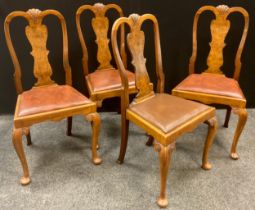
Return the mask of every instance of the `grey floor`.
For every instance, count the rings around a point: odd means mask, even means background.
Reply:
[[[136,209],[140,210],[159,209],[155,202],[159,192],[159,167],[157,154],[153,149],[144,145],[147,139],[142,130],[131,124],[128,149],[125,162],[122,166],[115,163],[118,153],[120,138],[120,116],[114,113],[101,113],[102,119],[102,127],[100,137],[101,145],[100,152],[103,162],[101,166],[94,166],[91,162],[90,144],[91,132],[89,124],[80,117],[74,118],[73,137],[65,136],[65,121],[54,123],[49,122],[34,126],[31,130],[33,145],[29,147],[25,146],[32,182],[29,186],[23,187],[19,185],[19,179],[21,175],[21,166],[11,143],[12,116],[0,116],[0,209],[86,209],[91,210],[98,209]],[[173,156],[172,163],[168,179],[168,185],[169,209],[251,209],[255,209],[255,126],[255,110],[249,110],[249,118],[240,140],[238,150],[241,158],[237,161],[231,160],[228,155],[237,119],[233,114],[228,130],[220,126],[210,154],[210,159],[214,169],[210,171],[205,171],[200,168],[203,144],[206,136],[207,125],[202,124],[193,133],[189,133],[178,139],[177,148]],[[224,111],[217,111],[219,123],[222,126]]]

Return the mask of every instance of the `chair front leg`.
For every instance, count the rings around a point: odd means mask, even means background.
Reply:
[[[212,166],[209,162],[208,159],[208,154],[210,149],[216,133],[218,125],[216,117],[214,117],[210,119],[206,122],[208,125],[208,132],[204,147],[204,149],[202,161],[202,168],[206,170],[210,170]]]
[[[66,134],[67,136],[71,136],[72,134],[72,117],[68,117],[67,120],[67,130]]]
[[[86,116],[87,120],[91,122],[92,130],[92,160],[95,165],[97,165],[101,164],[102,160],[98,155],[97,152],[98,144],[98,140],[100,129],[101,121],[100,117],[98,113],[92,113]]]
[[[23,131],[25,133],[21,128],[18,129],[14,128],[13,131],[13,139],[12,137],[14,147],[19,158],[23,169],[23,175],[21,179],[20,178],[20,183],[23,185],[27,185],[31,182],[29,174],[29,171],[26,158],[25,155],[23,147],[22,138]]]
[[[160,187],[160,195],[157,200],[157,204],[162,208],[166,207],[168,205],[168,201],[166,192],[167,180],[168,172],[171,160],[172,153],[175,148],[175,142],[167,146],[164,146],[156,142],[154,142],[154,146],[155,150],[159,152],[160,170],[161,177],[160,182],[161,182]]]
[[[32,145],[31,136],[30,132],[30,128],[24,128],[23,131],[25,133],[27,140],[27,144],[28,146]]]
[[[233,108],[233,112],[239,116],[238,123],[235,132],[230,153],[230,157],[235,160],[239,159],[239,157],[237,153],[237,146],[239,138],[242,132],[247,120],[247,112],[246,108]]]

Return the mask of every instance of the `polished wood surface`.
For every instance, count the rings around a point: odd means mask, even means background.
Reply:
[[[193,29],[193,50],[189,65],[189,74],[191,75],[195,73],[195,64],[197,56],[197,35],[198,21],[201,14],[206,11],[211,11],[215,15],[215,19],[211,21],[210,29],[211,31],[211,39],[210,46],[211,48],[207,60],[207,64],[208,68],[203,72],[211,74],[219,74],[225,77],[221,69],[224,62],[223,51],[224,47],[226,46],[225,39],[229,31],[231,23],[228,18],[230,14],[235,13],[239,13],[243,16],[244,20],[244,25],[242,35],[236,54],[234,62],[235,66],[233,74],[233,79],[237,81],[239,80],[240,73],[241,69],[241,57],[246,39],[248,31],[249,23],[249,16],[247,12],[244,8],[238,7],[231,7],[231,8],[226,5],[220,5],[216,7],[212,6],[205,6],[200,8],[196,13],[194,18]],[[201,92],[192,90],[183,90],[177,87],[172,90],[172,94],[183,98],[192,100],[199,101],[206,104],[222,104],[227,106],[227,111],[224,124],[224,127],[228,127],[228,123],[231,115],[231,110],[234,110],[234,113],[238,115],[239,119],[234,136],[232,146],[230,152],[230,157],[235,160],[239,158],[237,151],[237,144],[242,131],[245,125],[247,119],[246,102],[246,98],[239,98],[227,96],[224,96],[224,94],[216,94],[206,93],[205,91]]]
[[[101,160],[97,153],[97,144],[100,126],[100,117],[96,112],[96,104],[88,99],[77,91],[71,87],[72,83],[71,74],[71,70],[68,59],[68,42],[66,25],[65,20],[61,13],[55,10],[49,10],[41,11],[37,9],[31,9],[26,12],[22,11],[16,11],[11,13],[6,17],[4,25],[6,40],[13,62],[15,71],[14,76],[16,88],[18,96],[14,117],[13,140],[14,147],[21,162],[23,170],[23,175],[19,182],[23,185],[27,185],[31,181],[27,162],[22,143],[22,135],[26,135],[28,145],[32,145],[29,127],[34,124],[46,121],[57,121],[65,118],[69,118],[74,115],[82,115],[90,121],[92,125],[93,134],[92,141],[92,159],[95,164],[100,164]],[[59,86],[51,79],[52,73],[52,69],[48,59],[49,52],[46,46],[47,38],[48,35],[47,26],[42,23],[43,19],[49,15],[55,15],[60,21],[63,34],[63,64],[65,72],[66,82],[66,89],[70,92],[65,92],[60,94],[68,94],[72,93],[78,97],[84,102],[79,101],[79,105],[75,106],[71,102],[68,106],[65,101],[65,108],[54,108],[55,104],[50,101],[47,105],[47,111],[43,111],[32,114],[20,114],[21,103],[24,103],[24,94],[33,94],[35,90],[39,90],[43,93],[46,89],[51,88],[57,90]],[[15,52],[10,34],[10,22],[17,17],[24,17],[28,22],[28,26],[26,26],[25,32],[32,49],[31,55],[34,57],[34,75],[37,81],[34,87],[28,91],[23,90],[21,79],[21,69],[19,61]],[[34,102],[35,98],[45,97],[43,95],[32,95],[33,101],[28,101],[29,108],[33,110]],[[44,98],[45,102],[50,99]],[[50,106],[52,109],[48,110]]]
[[[157,202],[160,207],[166,207],[168,203],[166,192],[167,180],[167,176],[172,153],[175,147],[175,143],[178,137],[185,133],[194,130],[201,122],[207,122],[209,126],[208,135],[206,140],[202,162],[202,168],[209,169],[212,167],[208,161],[208,153],[215,135],[217,127],[217,122],[215,116],[215,108],[192,102],[192,105],[196,106],[197,110],[204,109],[194,116],[187,118],[184,122],[180,123],[180,119],[178,116],[173,122],[169,122],[168,118],[163,119],[164,117],[164,112],[161,116],[163,120],[159,123],[176,123],[177,126],[172,125],[172,128],[166,132],[154,123],[151,121],[145,119],[146,117],[134,112],[133,107],[145,104],[149,101],[162,97],[172,101],[173,98],[177,102],[175,107],[177,107],[179,102],[181,102],[184,108],[190,101],[184,100],[164,93],[164,75],[162,67],[161,49],[160,42],[159,28],[157,20],[154,15],[148,14],[140,16],[137,14],[131,14],[128,18],[122,17],[115,21],[112,30],[111,39],[114,56],[121,76],[123,90],[121,93],[121,111],[122,125],[120,153],[118,160],[119,163],[123,163],[126,151],[128,140],[128,135],[129,121],[130,121],[142,128],[151,136],[148,141],[148,145],[153,144],[153,138],[155,138],[154,147],[159,153],[161,181],[160,194]],[[129,26],[130,32],[127,36],[127,43],[132,56],[132,63],[135,70],[137,94],[131,104],[129,101],[128,78],[125,70],[125,66],[120,54],[117,39],[118,30],[125,24]],[[150,79],[146,67],[146,61],[144,54],[145,35],[141,28],[144,21],[148,21],[153,22],[156,64],[157,86],[157,90],[155,93],[150,85]],[[158,114],[163,111],[174,112],[174,110],[169,110],[170,106],[163,106],[161,101],[157,106],[162,108]],[[145,107],[151,112],[147,117],[152,113],[156,106]],[[185,114],[183,112],[182,118]]]

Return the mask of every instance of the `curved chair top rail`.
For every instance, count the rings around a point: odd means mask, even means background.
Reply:
[[[46,45],[48,34],[47,26],[42,23],[45,16],[52,15],[56,16],[60,20],[63,36],[63,64],[65,72],[66,84],[72,85],[71,70],[69,63],[68,54],[68,45],[67,30],[65,20],[62,14],[55,10],[47,10],[41,11],[37,9],[30,9],[26,12],[22,11],[15,11],[9,14],[6,18],[4,24],[4,28],[7,45],[14,65],[15,71],[14,75],[15,81],[16,90],[18,94],[22,93],[23,89],[21,79],[21,69],[20,64],[15,51],[10,34],[10,24],[13,19],[17,17],[21,17],[25,18],[29,22],[25,29],[25,33],[32,48],[31,54],[34,59],[34,68],[33,73],[37,80],[35,86],[40,86],[53,84],[55,83],[51,78],[52,73],[52,69],[48,60],[48,54],[49,52]]]
[[[212,6],[204,6],[199,9],[196,13],[194,18],[193,27],[193,50],[189,65],[189,72],[190,74],[194,73],[195,65],[197,54],[197,30],[198,20],[201,14],[206,11],[211,11],[215,15],[215,19],[212,20],[210,25],[212,40],[211,38],[210,46],[211,48],[207,59],[207,63],[208,69],[204,72],[212,73],[223,74],[220,68],[223,64],[223,50],[226,44],[224,42],[230,28],[230,21],[226,18],[232,13],[238,12],[242,14],[244,18],[244,26],[242,35],[237,51],[235,58],[235,67],[234,74],[233,78],[237,80],[239,79],[240,72],[241,68],[241,56],[244,46],[247,35],[249,24],[249,14],[244,8],[240,7],[232,7],[230,8],[226,5],[220,5],[216,7]]]
[[[117,33],[120,26],[126,24],[130,27],[130,31],[127,35],[127,44],[132,56],[132,63],[135,69],[135,73],[136,87],[138,90],[138,94],[136,95],[135,102],[141,101],[155,94],[154,93],[150,84],[150,79],[146,67],[146,60],[144,57],[144,49],[145,39],[144,32],[140,29],[144,21],[149,20],[153,22],[154,34],[155,55],[156,59],[157,90],[157,92],[164,92],[164,75],[162,67],[162,60],[161,53],[160,38],[158,22],[155,16],[151,14],[145,14],[141,16],[137,14],[132,14],[128,17],[123,17],[116,20],[113,26],[111,36],[113,52],[118,68],[120,72],[122,83],[123,89],[124,87],[123,96],[124,103],[127,107],[129,103],[128,80],[124,65],[121,59],[118,47],[117,38]]]
[[[82,31],[80,21],[80,17],[82,13],[86,10],[92,11],[95,16],[92,20],[91,24],[94,32],[96,36],[96,43],[98,47],[97,54],[97,59],[99,63],[98,69],[102,69],[113,68],[111,64],[112,56],[109,47],[109,40],[107,36],[109,28],[109,19],[105,16],[107,11],[111,9],[115,9],[119,14],[120,17],[124,17],[122,9],[118,5],[114,4],[109,4],[105,5],[101,3],[97,3],[93,5],[84,5],[78,8],[76,15],[76,25],[83,53],[82,63],[85,77],[89,73],[88,66],[88,53],[84,37]],[[120,39],[121,47],[121,55],[124,62],[126,64],[125,41],[124,35],[125,37],[124,27],[121,28],[121,35]]]

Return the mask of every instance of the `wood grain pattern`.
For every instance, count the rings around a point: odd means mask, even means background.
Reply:
[[[132,63],[135,68],[136,84],[136,88],[138,91],[134,102],[140,102],[145,99],[149,97],[153,96],[154,92],[150,84],[149,86],[150,81],[147,70],[145,65],[146,61],[143,54],[144,42],[144,35],[141,30],[141,26],[145,20],[149,20],[153,22],[155,51],[156,63],[157,87],[157,92],[161,94],[164,90],[164,78],[165,78],[162,67],[161,49],[160,42],[158,24],[157,20],[154,15],[148,14],[141,16],[136,14],[132,14],[127,18],[121,18],[114,22],[114,26],[112,30],[111,39],[114,56],[121,76],[122,84],[124,90],[122,96],[123,103],[125,107],[121,107],[126,109],[129,103],[129,98],[128,83],[127,74],[125,70],[125,66],[119,53],[117,41],[117,37],[115,38],[118,28],[124,26],[124,22],[130,27],[131,31],[128,35],[127,40],[130,51],[133,59]]]
[[[138,24],[139,16],[136,14],[134,14],[130,16],[130,20],[132,20],[132,26],[131,31],[127,36],[127,43],[132,56],[132,63],[135,68],[136,86],[137,90],[138,88],[138,93],[135,100],[138,102],[138,101],[142,100],[147,97],[154,94],[152,88],[150,84],[150,80],[146,67],[146,60],[144,57],[144,50],[145,38],[144,33],[145,32],[141,31],[139,23]]]
[[[98,3],[94,5],[95,10],[95,16],[92,20],[92,26],[94,31],[96,35],[96,41],[98,48],[97,55],[97,59],[100,64],[98,68],[99,69],[113,68],[112,67],[110,63],[112,58],[111,55],[109,47],[109,40],[107,36],[108,31],[109,27],[109,21],[107,17],[105,17],[105,8],[103,4]]]
[[[161,182],[160,189],[160,194],[157,203],[160,207],[166,207],[168,204],[167,193],[166,195],[167,177],[172,152],[175,146],[176,139],[183,134],[193,130],[201,123],[205,121],[215,122],[215,119],[215,108],[209,108],[203,112],[196,115],[181,125],[166,133],[158,127],[130,109],[130,107],[145,102],[153,97],[156,97],[153,90],[150,85],[150,81],[146,66],[146,60],[144,56],[145,35],[141,28],[143,22],[148,20],[153,22],[156,64],[157,86],[157,90],[158,94],[163,93],[164,89],[164,75],[162,67],[160,40],[158,24],[157,19],[152,14],[147,14],[140,16],[136,14],[132,14],[128,18],[122,17],[115,21],[112,30],[111,39],[114,57],[121,75],[123,89],[121,97],[121,118],[122,122],[121,127],[121,143],[119,157],[117,161],[119,164],[123,163],[125,157],[128,139],[129,120],[143,129],[150,137],[149,145],[153,143],[153,138],[155,139],[154,143],[155,147],[159,152]],[[127,36],[127,41],[130,52],[132,56],[132,63],[135,69],[136,83],[136,88],[138,89],[138,93],[131,105],[129,102],[129,92],[127,75],[124,64],[121,58],[117,41],[117,37],[118,29],[126,23],[130,28],[130,32]],[[208,153],[216,131],[215,123],[210,124],[208,134],[204,148],[202,167],[208,169],[210,165],[208,161]],[[151,107],[152,112],[154,108],[155,107]]]
[[[46,25],[42,25],[42,19],[40,16],[41,11],[32,9],[27,12],[31,17],[30,21],[29,22],[29,26],[26,26],[25,31],[27,37],[32,47],[32,51],[31,54],[34,58],[34,74],[38,81],[36,82],[35,86],[49,85],[54,83],[55,82],[51,80],[52,73],[52,69],[50,64],[48,60],[48,56],[49,52],[46,47],[46,44],[48,36],[48,31]]]
[[[66,82],[67,86],[72,84],[71,77],[71,70],[68,58],[68,45],[67,32],[65,20],[61,13],[55,10],[49,10],[41,11],[37,9],[31,9],[26,12],[22,11],[16,11],[9,14],[6,18],[4,25],[6,41],[12,58],[15,70],[14,76],[16,88],[18,95],[14,117],[13,140],[14,147],[19,158],[23,169],[23,175],[20,180],[21,185],[25,185],[29,184],[31,180],[27,162],[22,143],[22,135],[26,135],[28,145],[32,144],[29,128],[34,124],[46,121],[58,121],[67,118],[70,122],[72,116],[79,115],[88,116],[89,121],[91,121],[93,133],[92,142],[92,159],[94,164],[101,164],[101,159],[97,154],[97,148],[96,150],[100,127],[100,117],[96,112],[96,104],[93,102],[85,103],[85,96],[84,98],[84,102],[77,106],[73,105],[73,103],[67,104],[65,108],[54,109],[54,102],[50,101],[48,107],[53,107],[52,110],[42,111],[35,114],[29,114],[22,116],[18,116],[22,95],[23,89],[21,81],[21,68],[13,46],[9,27],[12,20],[17,17],[24,17],[28,22],[28,26],[24,29],[32,48],[31,56],[32,55],[34,59],[34,75],[38,80],[35,85],[42,90],[44,90],[50,85],[54,88],[59,87],[51,80],[52,70],[48,58],[48,54],[49,52],[46,47],[47,38],[48,34],[46,25],[41,24],[45,16],[52,15],[56,16],[60,21],[63,34],[63,65],[65,70]],[[34,109],[36,101],[34,102],[28,101],[29,108]],[[67,134],[71,135],[71,128],[69,123]],[[37,97],[39,96],[34,94],[30,97]],[[65,93],[70,95],[70,91]],[[70,90],[75,91],[71,87]],[[47,101],[47,97],[43,98]]]
[[[223,50],[226,44],[225,43],[225,39],[228,32],[230,28],[230,22],[227,18],[228,11],[229,7],[225,6],[217,6],[218,12],[215,20],[212,20],[210,28],[211,30],[212,40],[210,43],[211,50],[207,59],[207,63],[208,69],[204,72],[211,73],[217,73],[222,74],[221,67],[223,64]]]

